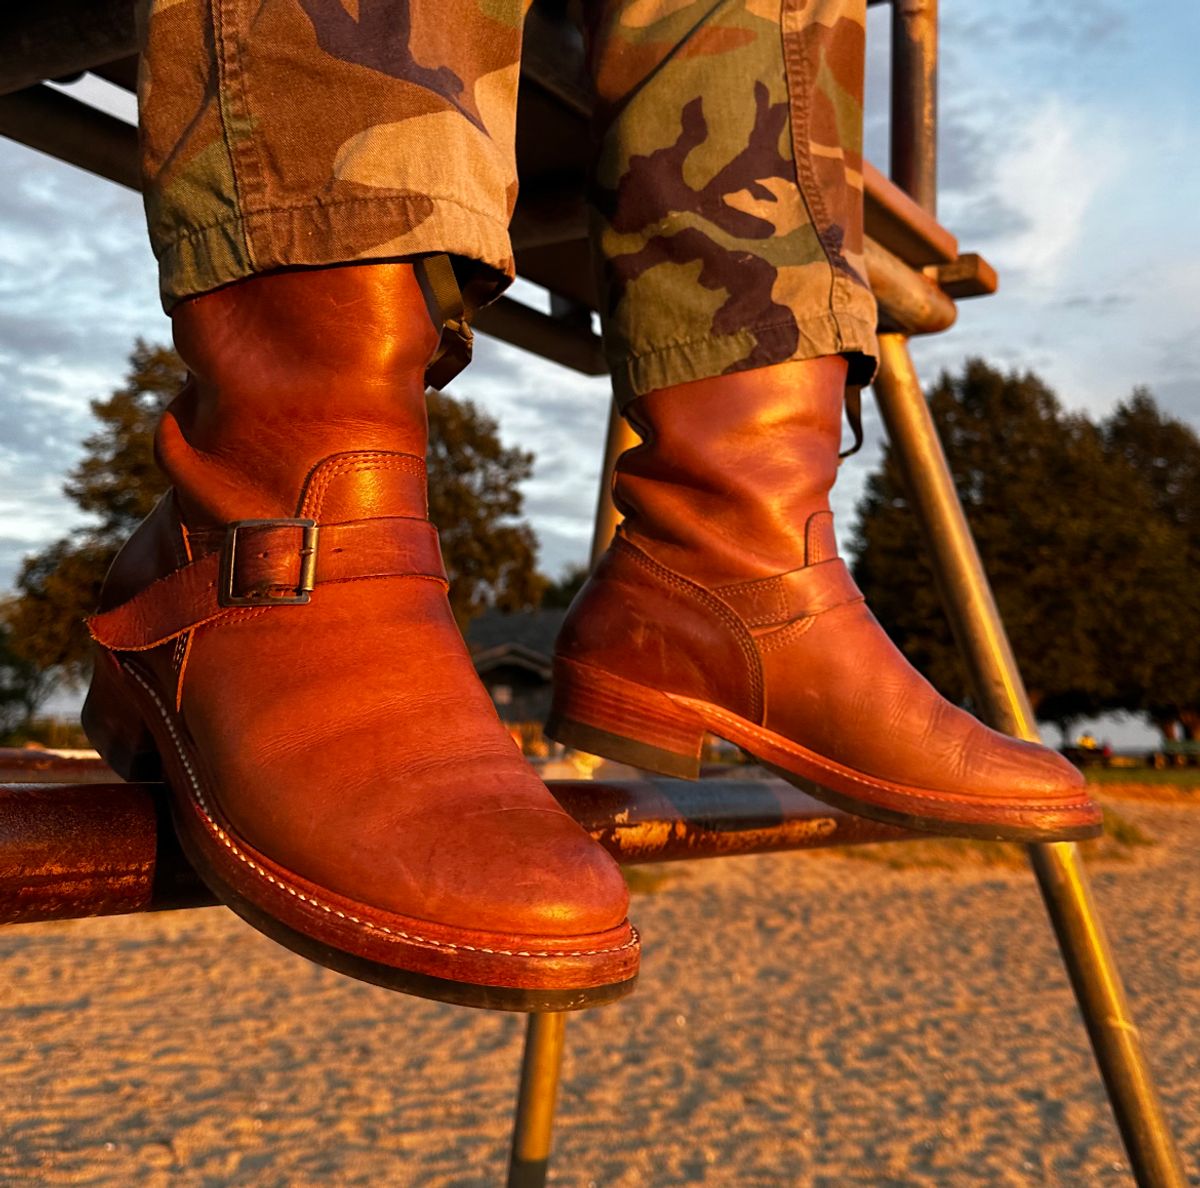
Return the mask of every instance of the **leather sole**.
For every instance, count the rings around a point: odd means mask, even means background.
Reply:
[[[607,671],[560,657],[555,660],[554,697],[545,733],[565,745],[663,775],[695,780],[699,774],[701,750],[706,732],[734,744],[782,778],[832,806],[863,817],[924,832],[1023,843],[1085,840],[1103,832],[1100,807],[1088,799],[1045,804],[980,804],[979,799],[892,783],[849,768],[711,703],[639,685]]]
[[[453,1004],[517,1011],[567,1011],[603,1005],[629,994],[635,986],[640,954],[640,938],[628,921],[603,933],[572,937],[497,935],[410,918],[357,903],[282,867],[238,836],[202,783],[203,762],[180,719],[162,704],[152,685],[137,666],[104,651],[96,656],[95,673],[82,716],[85,732],[109,765],[126,779],[166,779],[174,825],[185,854],[214,894],[255,928],[295,952],[331,969],[392,989]]]

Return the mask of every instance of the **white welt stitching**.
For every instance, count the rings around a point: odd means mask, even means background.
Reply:
[[[229,851],[258,875],[290,895],[323,911],[376,932],[381,932],[395,939],[411,941],[439,948],[518,957],[549,958],[597,955],[620,952],[638,946],[640,936],[631,925],[632,939],[619,946],[601,949],[556,951],[507,950],[440,941],[376,924],[342,911],[305,894],[277,879],[243,852],[229,836],[212,818],[195,771],[172,721],[156,692],[135,670],[122,666],[133,676],[152,698],[170,732],[187,772],[197,799],[203,812],[205,825]]]
[[[812,752],[789,745],[789,740],[773,732],[757,726],[712,704],[681,696],[667,694],[676,704],[683,702],[689,709],[695,705],[697,714],[715,719],[716,726],[711,722],[707,723],[710,729],[719,734],[719,726],[732,727],[786,753],[793,754],[831,774],[868,789],[878,791],[882,784],[857,776],[843,767],[836,766]],[[949,800],[961,805],[970,806],[980,804],[981,800],[953,794],[923,793],[904,785],[892,785],[890,789],[904,796],[943,803]],[[1046,810],[1080,807],[1078,799],[1064,800],[1052,803],[1021,804],[1004,804],[997,806],[1001,809]]]

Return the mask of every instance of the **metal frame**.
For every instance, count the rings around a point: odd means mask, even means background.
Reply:
[[[936,223],[938,0],[892,0],[891,182],[869,166],[864,169],[867,267],[881,312],[880,370],[875,386],[880,409],[921,523],[950,620],[973,678],[978,703],[992,725],[1024,738],[1037,739],[1034,717],[966,521],[908,349],[907,334],[942,331],[955,320],[954,299],[995,291],[995,273],[976,255],[959,255],[954,237]],[[0,133],[135,189],[139,184],[134,129],[40,84],[89,70],[131,89],[137,41],[133,0],[52,0],[38,8],[23,8],[0,34]],[[1138,1184],[1146,1188],[1181,1188],[1186,1183],[1076,845],[1062,844],[1029,846],[1029,853]],[[557,177],[525,184],[512,228],[519,273],[557,293],[549,316],[503,299],[480,317],[478,328],[587,374],[604,373],[600,344],[580,310],[595,304],[586,269],[566,269],[561,262],[584,241],[579,189]],[[202,896],[164,832],[154,828],[153,796],[135,786],[112,790],[104,809],[110,847],[116,821],[124,821],[130,865],[110,907],[91,906],[93,911],[185,906]],[[529,1020],[515,1119],[509,1178],[510,1188],[533,1188],[545,1184],[566,1016],[534,1013]],[[591,100],[582,66],[579,33],[559,4],[530,13],[522,75],[534,101],[553,107],[557,119],[587,120]],[[608,544],[619,518],[610,498],[614,459],[638,439],[613,409],[593,540],[593,563]],[[810,835],[781,844],[779,832],[749,849],[800,848],[820,843]],[[71,818],[75,842],[103,836],[94,819]],[[617,793],[649,804],[661,789],[643,786]],[[63,810],[71,797],[44,789],[44,806]],[[74,805],[85,816],[101,811],[95,798]]]
[[[997,729],[1037,742],[1036,722],[914,366],[905,334],[885,333],[880,336],[880,364],[874,386],[880,410],[926,540],[944,604],[985,718]],[[1028,851],[1138,1185],[1142,1188],[1187,1188],[1182,1164],[1163,1111],[1079,851],[1075,843],[1029,845]],[[932,216],[936,209],[938,0],[892,0],[891,172],[893,181]],[[561,1041],[551,1054],[533,1044],[552,1016],[532,1015],[530,1019],[525,1063],[538,1060],[537,1070],[523,1069],[513,1145],[544,1138],[522,1129],[523,1120],[552,1113]],[[603,550],[618,518],[611,504],[611,474],[622,433],[610,422],[605,472],[597,514],[593,561]],[[509,1177],[509,1188],[541,1188],[545,1180]],[[539,1114],[534,1096],[545,1095]],[[547,1137],[539,1149],[548,1160]]]

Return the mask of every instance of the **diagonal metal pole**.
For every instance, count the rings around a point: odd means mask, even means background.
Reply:
[[[531,1013],[528,1019],[510,1158],[508,1188],[541,1188],[546,1179],[565,1031],[566,1016],[562,1013]],[[613,504],[611,491],[613,471],[618,455],[637,442],[638,438],[620,415],[614,401],[610,409],[590,559],[593,568],[612,540],[620,516]]]
[[[514,1125],[507,1184],[507,1188],[543,1188],[546,1180],[565,1032],[565,1013],[542,1012],[529,1014]]]
[[[985,719],[996,728],[1030,741],[1039,741],[1035,718],[965,516],[904,335],[880,335],[880,367],[875,383],[877,400],[915,512],[923,529],[944,604]],[[1164,1115],[1077,844],[1055,843],[1027,847],[1136,1179],[1141,1188],[1186,1188],[1187,1181]]]

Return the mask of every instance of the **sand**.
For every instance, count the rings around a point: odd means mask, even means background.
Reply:
[[[633,914],[646,936],[642,982],[632,1000],[570,1019],[551,1183],[571,1186],[764,1185],[1128,1185],[1130,1175],[1031,876],[1019,869],[895,870],[835,853],[741,858],[673,866],[655,892],[635,895]],[[189,912],[14,927],[0,933],[0,1183],[103,1186],[346,1185],[472,1186],[502,1184],[524,1020],[402,997],[341,978],[277,948],[220,908]],[[1127,862],[1097,864],[1092,873],[1190,1173],[1200,1168],[1200,809],[1190,804],[1122,802],[1121,812],[1161,841]]]

